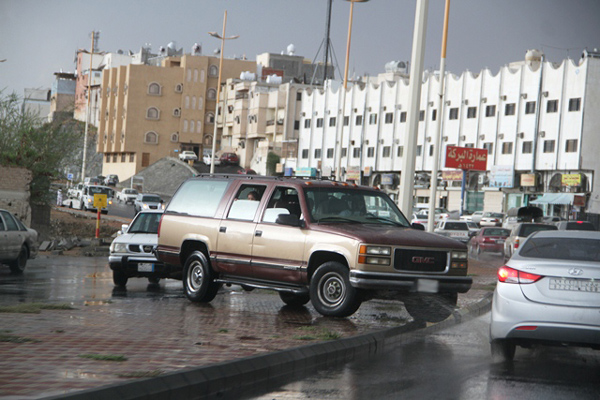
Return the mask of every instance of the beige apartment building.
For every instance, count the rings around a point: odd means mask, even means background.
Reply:
[[[181,150],[192,150],[201,157],[204,149],[211,149],[214,128],[219,67],[219,57],[187,54],[179,57],[166,57],[160,66],[131,64],[103,70],[102,77],[97,150],[104,157],[102,175],[117,174],[121,180],[127,179],[156,161],[167,156],[176,157]],[[240,76],[242,72],[256,71],[256,62],[237,59],[223,59],[222,80]],[[221,149],[220,138],[217,138],[217,149]]]

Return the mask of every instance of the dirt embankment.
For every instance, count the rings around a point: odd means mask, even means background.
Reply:
[[[50,225],[37,230],[40,234],[40,240],[50,240],[59,238],[74,237],[81,239],[90,238],[94,238],[96,233],[97,219],[97,215],[94,213],[63,208],[57,208],[53,207],[51,213]],[[123,223],[129,223],[121,219],[115,219],[101,214],[100,223],[99,237],[103,239],[111,239],[116,232],[120,229]]]

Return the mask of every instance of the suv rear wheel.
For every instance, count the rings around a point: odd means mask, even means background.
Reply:
[[[348,269],[338,262],[331,261],[323,264],[316,270],[311,280],[310,287],[310,298],[313,305],[318,312],[325,316],[340,317],[345,317],[351,315],[360,307],[361,301],[358,290],[350,285]]]
[[[195,251],[188,256],[183,271],[183,284],[185,295],[190,301],[197,302],[209,302],[215,298],[220,285],[214,281],[213,273],[204,254],[199,251]]]

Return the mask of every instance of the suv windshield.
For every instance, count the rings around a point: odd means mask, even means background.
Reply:
[[[390,198],[384,193],[366,190],[320,187],[304,189],[309,209],[311,221],[318,223],[329,222],[373,224],[388,224],[410,228],[410,224]]]

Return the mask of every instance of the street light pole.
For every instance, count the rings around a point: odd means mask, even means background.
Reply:
[[[214,129],[212,141],[211,162],[210,170],[210,174],[214,174],[214,158],[216,151],[217,123],[218,114],[220,98],[220,91],[222,75],[223,59],[224,41],[230,39],[235,39],[239,37],[239,35],[229,37],[225,37],[225,33],[227,20],[227,12],[225,9],[224,16],[222,32],[222,36],[215,32],[210,32],[208,34],[221,40],[220,58],[219,65],[219,69],[217,87],[216,102],[214,122]]]
[[[341,113],[336,124],[336,140],[335,163],[336,180],[341,181],[342,174],[341,173],[341,160],[342,156],[341,154],[342,148],[343,130],[345,115],[345,109],[348,75],[350,49],[353,17],[354,2],[367,2],[370,0],[345,0],[351,2],[350,9],[346,53],[342,92],[341,95]]]
[[[99,35],[99,32],[92,31],[92,36],[90,57],[90,61],[88,75],[87,96],[86,117],[84,134],[83,157],[82,162],[81,181],[84,181],[85,177],[85,172],[87,165],[87,153],[88,131],[90,115],[91,89],[92,71],[93,63],[92,65],[95,46],[95,41]]]

